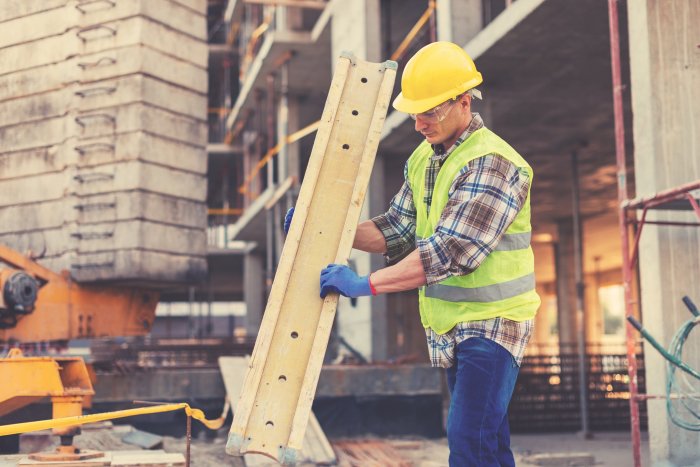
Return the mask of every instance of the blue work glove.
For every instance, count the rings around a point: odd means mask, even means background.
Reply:
[[[321,290],[320,295],[323,299],[328,293],[338,293],[346,297],[357,298],[355,297],[374,295],[370,283],[369,276],[359,276],[351,269],[348,266],[335,264],[331,264],[321,271],[320,282]]]
[[[287,212],[284,219],[284,223],[283,227],[285,235],[288,234],[291,224],[295,208],[291,207]]]

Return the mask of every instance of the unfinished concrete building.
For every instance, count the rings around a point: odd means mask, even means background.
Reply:
[[[2,197],[0,242],[32,255],[54,271],[68,270],[75,279],[85,282],[118,281],[190,282],[204,278],[206,271],[205,201],[206,197],[206,20],[202,2],[60,2],[5,2],[0,10],[2,24],[0,86],[2,141]]]
[[[210,116],[223,125],[223,142],[231,142],[231,158],[220,163],[225,169],[210,171],[210,186],[225,186],[209,219],[226,226],[226,239],[247,242],[244,264],[247,332],[255,333],[282,244],[281,224],[284,212],[294,201],[313,140],[314,124],[319,117],[334,58],[346,49],[369,60],[395,59],[401,67],[419,47],[433,40],[449,40],[464,46],[484,76],[484,101],[477,106],[486,123],[525,155],[537,173],[533,194],[533,221],[538,289],[543,298],[529,352],[531,367],[547,376],[529,374],[525,364],[511,411],[511,423],[567,425],[570,430],[629,427],[625,343],[623,260],[619,221],[618,179],[608,4],[596,0],[575,2],[464,0],[413,1],[368,0],[359,2],[255,2],[229,1],[210,8],[222,12],[220,41],[233,47],[220,73],[228,78],[222,100],[210,103]],[[698,16],[698,1],[684,1],[672,7],[651,2],[631,2],[621,10],[620,33],[625,134],[627,182],[630,197],[646,195],[698,180],[698,157],[693,145],[700,124],[695,116],[698,75],[697,29],[687,19]],[[652,226],[640,245],[641,297],[645,320],[665,342],[688,316],[681,302],[682,295],[698,297],[698,285],[691,278],[698,268],[698,234],[690,228]],[[341,355],[348,347],[369,361],[426,360],[424,336],[417,315],[417,302],[412,292],[340,302],[336,325]],[[388,115],[363,218],[383,212],[402,182],[403,164],[420,139],[407,116],[395,111]],[[693,458],[698,435],[676,428],[666,417],[663,401],[648,401],[653,462],[680,462]],[[357,252],[350,260],[361,275],[383,266],[383,258]],[[642,358],[656,374],[662,374],[663,360],[651,349]],[[685,356],[697,364],[698,346],[689,343]],[[651,378],[650,392],[662,393],[663,378]],[[693,223],[693,214],[675,213],[670,219]],[[655,28],[675,31],[671,36],[657,34]],[[646,424],[646,407],[642,404],[641,424]]]
[[[397,60],[400,74],[410,56],[430,41],[447,40],[463,46],[484,76],[483,101],[475,104],[486,124],[524,154],[536,173],[532,198],[537,287],[543,301],[510,411],[512,430],[622,430],[630,428],[630,394],[625,339],[625,288],[640,300],[632,313],[665,344],[689,316],[680,299],[686,295],[700,303],[700,238],[692,212],[649,212],[648,220],[675,222],[672,226],[646,226],[639,242],[639,274],[626,279],[620,222],[620,197],[643,197],[679,186],[690,186],[697,199],[700,71],[699,25],[700,1],[659,2],[636,0],[620,5],[621,87],[614,88],[608,2],[597,0],[234,0],[56,1],[16,2],[0,9],[0,241],[22,251],[30,250],[52,269],[68,269],[79,281],[152,281],[163,291],[159,337],[223,337],[215,350],[202,343],[172,344],[168,351],[183,350],[205,362],[218,352],[244,352],[256,335],[283,244],[282,220],[287,207],[294,206],[337,57],[345,50],[370,61]],[[329,366],[322,374],[317,393],[323,425],[323,402],[353,397],[356,413],[367,413],[404,395],[432,412],[444,395],[439,373],[429,368],[415,292],[340,301],[328,362],[366,362],[362,367]],[[421,139],[407,115],[389,111],[362,218],[383,213],[402,182],[405,160]],[[173,388],[168,400],[220,400],[225,395],[217,370],[197,369],[190,384],[181,384],[175,371],[144,375],[128,395],[118,392],[124,375],[106,373],[97,384],[97,402],[113,403],[145,396],[148,386]],[[676,427],[667,415],[663,398],[640,403],[637,427],[648,428],[653,465],[682,465],[697,459],[698,434]],[[659,395],[665,391],[665,360],[636,337],[640,392]],[[361,275],[385,266],[380,256],[354,252],[349,262]],[[683,358],[696,369],[700,364],[700,344],[689,339]],[[398,416],[388,431],[412,423]],[[614,90],[624,111],[615,120]],[[245,302],[245,313],[230,314],[237,302]],[[617,193],[621,176],[630,192]],[[615,156],[623,149],[628,155],[621,165]],[[440,428],[440,418],[421,421]],[[184,310],[185,316],[170,316],[170,310]]]

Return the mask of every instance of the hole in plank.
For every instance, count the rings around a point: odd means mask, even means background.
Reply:
[[[342,148],[345,150],[347,150],[351,147],[347,144],[343,144]]]
[[[279,381],[284,382],[287,380],[286,376],[284,375],[280,375],[278,379]]]
[[[366,77],[362,77],[364,78],[361,78],[361,82],[363,83],[367,83],[367,81],[368,81]]]
[[[295,331],[291,333],[291,337],[294,339],[298,338],[298,333]]]
[[[352,113],[352,115],[356,116],[360,114],[359,113],[357,110],[353,110]]]
[[[267,421],[266,423],[266,427],[270,428],[274,427],[274,423],[271,421]]]

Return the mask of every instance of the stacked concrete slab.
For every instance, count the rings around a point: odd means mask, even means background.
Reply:
[[[206,272],[206,140],[207,85],[206,0],[24,0],[3,2],[0,6],[0,242],[23,252],[31,251],[47,268],[69,271],[76,280],[85,282],[110,281],[166,283],[199,280]]]

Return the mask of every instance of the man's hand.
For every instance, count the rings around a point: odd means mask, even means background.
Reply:
[[[284,223],[283,227],[285,235],[288,234],[291,224],[295,208],[291,207],[287,212],[284,219]]]
[[[321,271],[320,281],[321,291],[320,295],[323,299],[329,293],[338,293],[346,297],[354,298],[362,296],[368,296],[374,294],[370,283],[369,276],[359,276],[351,269],[348,266],[335,264],[331,264]]]

